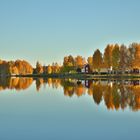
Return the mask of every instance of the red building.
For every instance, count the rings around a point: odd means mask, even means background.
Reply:
[[[85,68],[85,73],[91,73],[92,72],[90,68],[90,65],[88,63],[86,66],[85,64],[84,70]]]

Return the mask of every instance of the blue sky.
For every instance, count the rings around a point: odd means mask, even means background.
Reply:
[[[108,43],[116,43],[123,44],[121,43],[129,44],[133,42],[139,42],[140,32],[140,20],[139,16],[140,12],[140,0],[68,0],[11,0],[0,0],[0,58],[8,60],[23,59],[27,60],[34,65],[38,59],[42,64],[47,64],[51,63],[55,61],[62,63],[63,57],[70,54],[75,56],[77,55],[81,55],[87,58],[89,56],[93,54],[94,50],[98,48],[103,51],[105,47]]]

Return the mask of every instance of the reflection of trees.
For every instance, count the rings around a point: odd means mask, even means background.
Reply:
[[[75,80],[68,79],[70,80],[62,80],[61,83],[62,87],[63,85],[64,95],[71,97],[74,93],[78,96],[78,97],[83,95],[84,93],[85,95],[86,90],[85,86],[80,82],[76,82]]]
[[[104,101],[108,109],[113,109],[114,106],[112,101],[113,99],[112,93],[112,89],[111,85],[106,85],[106,88],[104,90]]]
[[[93,96],[93,98],[96,104],[100,104],[100,103],[102,99],[103,92],[104,86],[99,82],[95,82],[91,84],[89,89],[88,90],[88,94]]]
[[[119,109],[120,105],[120,100],[121,96],[120,98],[121,95],[120,90],[118,86],[118,85],[115,84],[114,83],[112,92],[113,96],[113,103],[116,110]]]
[[[47,85],[52,87],[53,88],[63,87],[63,91],[65,96],[71,97],[74,95],[78,96],[79,97],[85,94],[86,92],[87,91],[87,94],[92,97],[94,101],[97,105],[101,103],[102,99],[103,100],[107,109],[117,110],[119,109],[123,109],[123,110],[128,107],[132,110],[135,111],[139,110],[140,108],[140,85],[125,85],[122,83],[102,81],[99,81],[89,82],[90,84],[88,90],[86,90],[85,84],[84,81],[80,81],[68,79],[60,79],[42,78],[35,78],[36,88],[37,91],[39,91],[41,87],[41,85]],[[0,90],[11,89],[22,90],[26,89],[33,83],[33,79],[31,78],[0,78]]]
[[[114,107],[117,111],[120,107],[123,109],[127,107],[128,103],[127,103],[129,98],[130,101],[129,97],[132,97],[128,95],[130,94],[131,95],[129,91],[126,87],[127,86],[122,85],[114,84],[111,86],[112,85],[107,85],[106,89],[104,93],[104,100],[106,105],[108,109],[114,109]]]
[[[48,81],[48,85],[51,86],[52,84],[52,78],[48,78],[47,81]]]
[[[12,89],[21,90],[22,88],[22,90],[26,89],[32,84],[33,80],[32,78],[0,78],[0,90],[8,89]]]
[[[18,90],[23,89],[23,90],[29,88],[29,85],[30,87],[33,81],[33,79],[31,78],[19,78],[18,84],[17,84],[15,88]]]
[[[96,104],[100,104],[100,103],[102,100],[103,99],[107,109],[113,109],[117,110],[121,108],[122,109],[124,110],[127,106],[128,107],[134,111],[140,109],[140,96],[139,92],[140,90],[140,86],[126,85],[125,85],[121,83],[119,84],[115,83],[111,83],[99,81],[97,81],[90,84],[88,89],[87,91],[88,95],[92,96]],[[64,95],[71,97],[75,94],[76,95],[79,97],[86,93],[86,89],[84,83],[82,82],[76,82],[76,80],[67,79],[69,80],[63,79],[62,81],[62,78],[59,82],[59,84],[63,87],[64,93]],[[58,80],[50,79],[48,79],[48,84],[54,88]]]
[[[124,109],[127,107],[127,106],[134,111],[135,110],[136,110],[140,109],[140,96],[139,92],[140,90],[140,86],[136,86],[138,87],[131,85],[127,85],[127,86],[120,84],[121,85],[113,84],[112,88],[111,86],[107,86],[107,87],[104,94],[104,100],[106,105],[108,109],[114,109],[114,107],[117,111],[119,108]]]
[[[56,89],[60,86],[61,80],[59,79],[55,79],[47,78],[49,79],[43,78],[35,78],[36,84],[36,90],[39,91],[41,87],[42,84],[45,86],[47,83],[50,88],[51,85],[52,88],[56,88]]]
[[[68,81],[70,80],[66,81],[62,80],[61,83],[62,87],[63,85],[64,94],[65,96],[69,96],[69,97],[73,96],[74,92],[74,87],[75,87],[73,82]]]
[[[10,88],[9,83],[10,83],[10,79],[8,78],[0,78],[0,90],[4,90],[5,89]]]
[[[78,97],[83,95],[84,93],[85,95],[85,88],[83,84],[76,84],[75,88],[75,92]]]
[[[139,94],[135,94],[135,100],[134,98],[135,102],[135,107],[132,109],[136,110],[140,109],[140,95]]]
[[[104,102],[108,110],[109,109],[113,109],[117,110],[121,108],[122,109],[124,110],[127,107],[134,111],[140,109],[140,93],[139,95],[140,90],[140,86],[129,85],[125,85],[121,83],[120,84],[114,83],[115,84],[111,83],[93,82],[90,86],[89,90],[88,88],[88,93],[89,95],[93,95],[93,100],[94,98],[95,103],[99,104],[101,101],[103,95]]]
[[[12,89],[18,87],[17,85],[18,85],[20,81],[19,82],[19,78],[13,78],[9,79],[9,88]]]
[[[52,79],[52,87],[57,89],[60,85],[61,81],[60,79]]]
[[[39,91],[41,87],[42,84],[44,83],[43,78],[37,78],[36,81],[36,90]]]
[[[129,102],[129,104],[132,109],[132,110],[136,111],[140,109],[140,85],[136,85],[138,86],[129,86],[129,88],[132,92],[131,99]]]
[[[93,98],[95,102],[95,103],[100,104],[101,100],[102,100],[103,90],[102,85],[100,83],[96,83],[94,84],[93,85]]]

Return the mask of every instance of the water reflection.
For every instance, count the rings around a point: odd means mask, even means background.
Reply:
[[[33,79],[31,78],[0,78],[0,90],[10,89],[23,90],[24,90],[30,87],[33,81]]]
[[[83,96],[81,95],[87,94],[92,97],[94,102],[98,105],[103,101],[107,109],[117,110],[121,109],[123,110],[127,108],[128,107],[133,111],[138,111],[140,108],[140,84],[139,80],[132,80],[134,81],[128,80],[123,80],[119,81],[113,80],[106,81],[108,80],[85,80],[65,79],[55,79],[47,78],[49,79],[41,78],[0,78],[0,91],[7,89],[24,90],[28,88],[32,85],[32,84],[34,80],[36,85],[36,89],[39,93],[39,91],[42,85],[51,87],[56,89],[61,87],[63,88],[64,96],[66,96],[71,97],[75,95],[78,97]]]

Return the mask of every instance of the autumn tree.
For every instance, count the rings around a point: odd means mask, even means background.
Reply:
[[[42,74],[43,72],[43,68],[41,64],[37,61],[36,66],[36,73],[38,74]]]
[[[107,46],[104,51],[104,55],[103,58],[104,64],[107,69],[111,68],[112,64],[112,55],[113,45],[107,45]]]
[[[118,44],[115,44],[115,45],[112,52],[112,66],[114,70],[118,70],[119,69],[120,55],[120,48]]]
[[[71,55],[67,56],[65,56],[63,61],[63,65],[60,70],[62,73],[69,72],[75,70],[75,61],[73,56]]]
[[[125,45],[121,45],[120,48],[120,58],[119,67],[122,72],[124,72],[127,68],[128,70],[129,64],[129,59],[130,55],[126,46]]]
[[[33,72],[33,68],[32,67],[27,61],[23,60],[16,60],[15,63],[16,68],[17,67],[19,74],[23,75],[28,74],[32,74]]]
[[[52,73],[52,68],[49,64],[47,68],[47,73],[50,74]]]
[[[2,62],[4,61],[0,59],[0,64],[4,63]]]
[[[133,69],[133,64],[135,57],[135,51],[136,51],[134,46],[133,43],[129,45],[128,50],[128,57],[129,55],[128,60],[128,67],[129,69]]]
[[[10,68],[10,74],[14,74],[18,75],[19,73],[19,71],[17,67],[15,66],[11,67]]]
[[[47,74],[47,66],[44,65],[43,68],[43,74]]]
[[[132,43],[134,44],[131,44],[131,46],[133,50],[133,54],[132,67],[138,69],[140,69],[140,44],[136,43]]]
[[[8,69],[10,75],[14,74],[18,75],[19,74],[19,70],[18,70],[17,66],[16,66],[14,61],[9,61],[8,63],[7,61],[8,67],[9,71]]]
[[[78,55],[75,59],[75,66],[81,68],[85,65],[86,61],[85,63],[85,58],[83,58],[83,57]]]
[[[102,54],[98,48],[94,53],[93,56],[93,62],[92,60],[93,64],[93,68],[96,70],[98,70],[98,72],[99,72],[102,66],[103,62]]]
[[[60,67],[57,62],[55,63],[53,63],[51,67],[52,71],[52,73],[59,73],[61,68]]]
[[[2,63],[0,65],[0,75],[7,76],[5,75],[10,75],[11,74],[10,71],[10,66],[8,62],[4,61],[2,61]]]
[[[7,61],[2,61],[2,63],[0,65],[0,73],[4,75],[18,74],[23,75],[28,74],[32,74],[33,70],[32,66],[26,61],[24,60],[17,60],[15,61],[9,61],[5,62]]]
[[[68,55],[70,56],[65,56],[64,58],[63,65],[66,66],[74,66],[75,62],[74,63],[74,59],[72,55]]]
[[[89,65],[91,70],[92,70],[93,64],[93,57],[89,56],[91,57],[88,57],[87,61]]]

